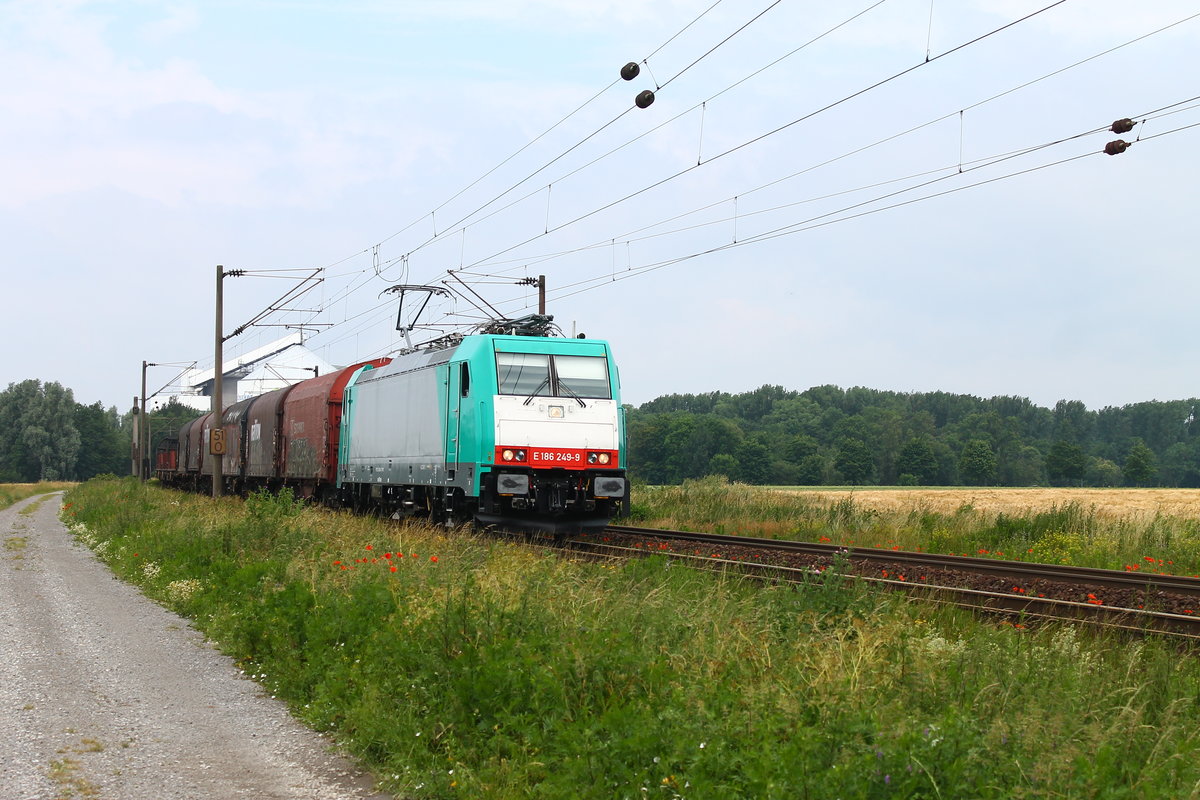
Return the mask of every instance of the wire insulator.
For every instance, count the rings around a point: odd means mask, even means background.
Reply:
[[[621,68],[620,73],[623,80],[630,81],[637,77],[640,73],[640,66],[635,62],[629,62]]]
[[[644,90],[636,96],[635,103],[638,108],[644,109],[651,105],[654,102],[655,98],[654,92],[650,90]]]
[[[1118,139],[1110,142],[1104,147],[1104,152],[1109,155],[1117,155],[1125,152],[1129,146],[1129,144],[1123,140]]]
[[[1123,118],[1113,122],[1110,131],[1119,134],[1127,133],[1132,130],[1135,124],[1130,118]]]

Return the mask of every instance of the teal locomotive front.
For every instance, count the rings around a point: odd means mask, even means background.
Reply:
[[[422,513],[447,522],[473,517],[481,523],[535,528],[560,532],[599,527],[628,509],[628,483],[625,476],[625,434],[618,373],[607,341],[489,334],[462,337],[444,346],[410,352],[381,367],[365,367],[346,385],[339,443],[338,487],[344,502],[361,509],[375,509],[396,517]]]

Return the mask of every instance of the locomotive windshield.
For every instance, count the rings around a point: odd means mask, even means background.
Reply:
[[[576,397],[588,398],[611,399],[608,378],[607,359],[603,357],[557,355],[553,357],[557,381],[558,393]]]
[[[528,396],[537,395],[600,399],[611,399],[611,389],[609,384],[607,358],[603,356],[577,356],[498,352],[496,355],[499,393],[503,394]]]

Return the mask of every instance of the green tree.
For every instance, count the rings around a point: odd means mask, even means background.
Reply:
[[[1005,485],[1014,486],[1032,486],[1041,485],[1046,481],[1045,470],[1045,461],[1042,454],[1037,448],[1030,445],[1025,445],[1020,447],[1014,456],[999,467],[1002,481]]]
[[[919,485],[931,485],[936,481],[938,470],[938,463],[932,442],[928,437],[916,437],[909,439],[901,450],[896,465],[898,474],[907,474],[913,476]]]
[[[744,439],[734,454],[738,464],[737,479],[750,484],[768,484],[772,482],[770,451],[766,443],[758,434]]]
[[[708,475],[719,475],[727,478],[738,474],[739,468],[738,461],[733,455],[726,453],[718,453],[710,459],[707,472]]]
[[[99,401],[91,405],[76,404],[74,422],[82,443],[72,477],[83,481],[100,474],[109,473],[118,475],[128,473],[130,466],[130,442],[121,431],[118,414],[115,407],[105,410]]]
[[[1117,464],[1108,459],[1097,457],[1089,458],[1089,463],[1085,478],[1089,486],[1110,487],[1120,485],[1122,478],[1122,470]]]
[[[1052,446],[1046,458],[1046,468],[1050,482],[1055,485],[1076,484],[1082,481],[1087,467],[1087,459],[1082,447],[1059,438]]]
[[[819,446],[818,442],[810,436],[802,435],[793,437],[786,442],[785,446],[784,455],[786,459],[798,464],[802,462],[811,455],[818,452]]]
[[[1152,481],[1157,471],[1156,459],[1152,450],[1139,438],[1135,438],[1126,457],[1122,471],[1127,485],[1144,486]]]
[[[826,465],[826,459],[817,452],[806,457],[800,462],[796,482],[800,485],[821,485],[825,483]]]
[[[1164,485],[1191,488],[1200,488],[1200,438],[1193,442],[1178,442],[1170,446],[1163,455],[1159,465],[1158,477]]]
[[[0,396],[0,473],[17,476],[18,480],[29,481],[69,479],[73,474],[81,443],[80,434],[74,423],[75,404],[71,390],[54,381],[43,385],[39,380],[28,380],[18,384],[11,384]]]
[[[996,456],[990,445],[982,439],[972,439],[964,447],[960,457],[959,468],[963,481],[969,485],[984,485],[993,483],[996,471]]]
[[[874,460],[871,451],[863,441],[855,438],[845,438],[840,442],[835,459],[835,465],[846,481],[851,484],[856,485],[867,483],[874,469]]]

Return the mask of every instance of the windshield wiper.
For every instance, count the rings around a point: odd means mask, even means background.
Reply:
[[[529,395],[524,401],[523,405],[529,405],[531,402],[542,388],[548,386],[550,378],[548,373],[547,375]]]
[[[578,402],[580,406],[586,408],[586,404],[583,400],[567,383],[563,382],[560,377],[558,384],[559,390],[564,390],[568,395],[572,397]]]

